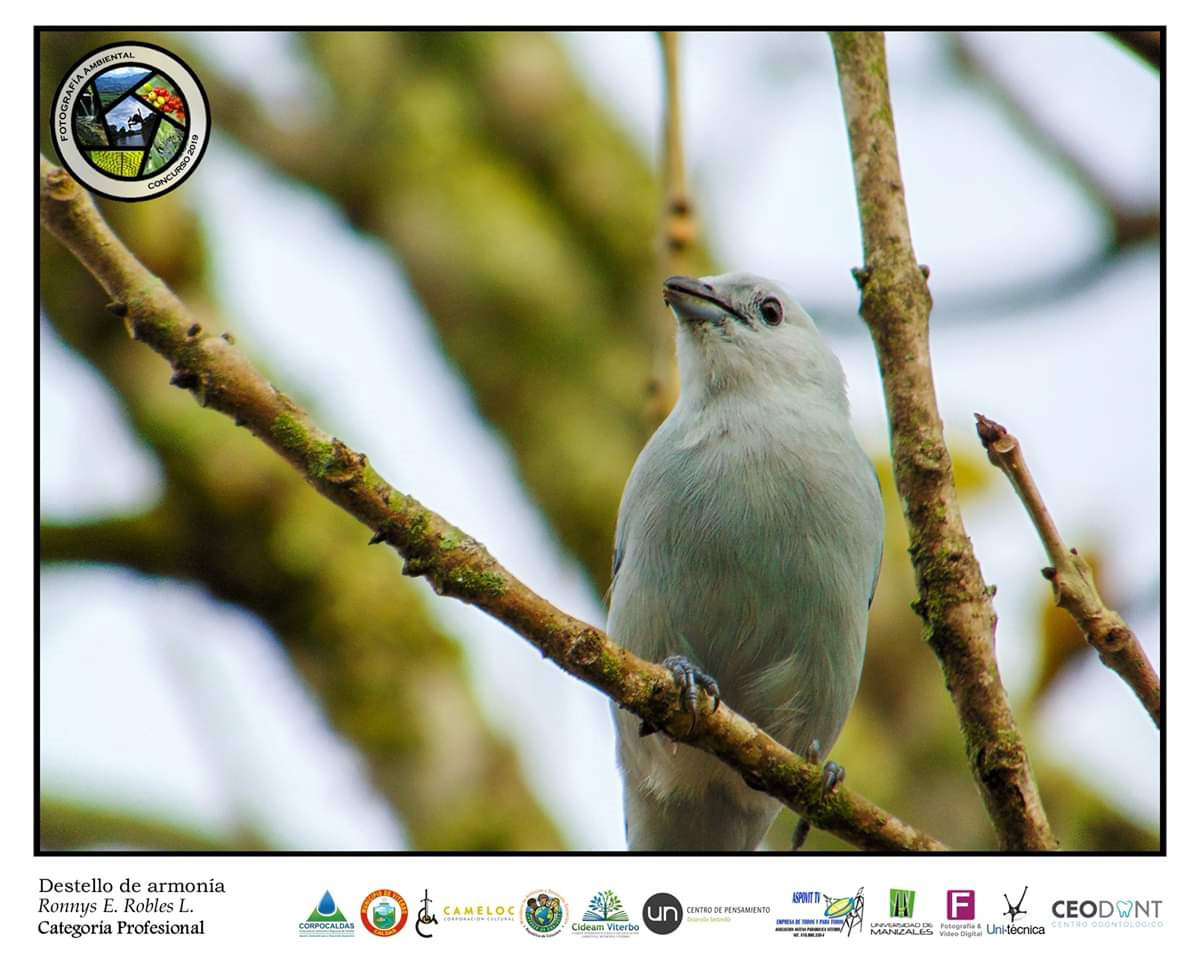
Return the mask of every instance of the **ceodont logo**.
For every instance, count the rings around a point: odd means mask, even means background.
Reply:
[[[126,42],[99,48],[78,61],[61,81],[52,103],[50,121],[52,140],[61,162],[75,179],[94,193],[116,200],[135,201],[150,199],[176,188],[195,170],[209,141],[210,119],[207,97],[197,77],[183,61],[163,48],[144,42]]]

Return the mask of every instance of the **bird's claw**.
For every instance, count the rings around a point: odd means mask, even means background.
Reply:
[[[821,799],[823,801],[836,790],[839,785],[844,781],[846,773],[845,769],[840,765],[834,762],[830,761],[825,764]]]
[[[681,689],[680,700],[681,707],[688,710],[692,721],[689,730],[689,736],[695,729],[698,717],[699,690],[703,689],[712,700],[712,713],[716,712],[720,705],[720,693],[718,684],[714,678],[696,667],[686,658],[680,655],[674,655],[665,659],[662,665],[671,671]]]
[[[838,788],[845,779],[846,771],[842,766],[830,760],[824,765],[820,800],[821,804]],[[799,850],[805,841],[810,829],[810,823],[803,816],[797,824],[792,837],[792,847],[793,851]],[[814,739],[807,748],[804,754],[806,760],[814,766],[820,762],[821,749],[819,741]]]

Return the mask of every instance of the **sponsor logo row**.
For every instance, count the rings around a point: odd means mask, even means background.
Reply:
[[[439,907],[424,889],[411,929],[423,940],[456,925],[477,923],[520,926],[533,937],[548,938],[566,933],[587,938],[629,938],[645,932],[664,936],[676,932],[684,923],[716,925],[752,920],[763,929],[798,938],[841,936],[941,936],[965,939],[995,936],[1041,936],[1050,928],[1108,927],[1147,928],[1163,927],[1163,900],[1126,897],[1116,899],[1030,898],[1030,887],[978,899],[974,889],[954,888],[923,897],[918,911],[916,890],[891,888],[886,899],[872,910],[879,919],[869,916],[863,886],[854,891],[811,889],[792,890],[789,902],[781,896],[778,903],[684,903],[672,893],[658,892],[643,900],[640,910],[628,908],[613,889],[597,891],[578,915],[573,915],[565,897],[549,887],[530,890],[521,900],[486,903],[444,902]],[[400,933],[409,921],[409,904],[397,891],[382,887],[365,895],[355,917],[345,915],[328,889],[297,930],[301,937],[351,937],[360,929],[383,938]]]

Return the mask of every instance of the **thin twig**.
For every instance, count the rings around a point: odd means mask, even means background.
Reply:
[[[1089,565],[1075,549],[1066,546],[1042,498],[1022,453],[1019,441],[1000,424],[976,412],[978,434],[988,454],[989,461],[1006,475],[1035,526],[1052,566],[1043,569],[1042,573],[1053,585],[1056,604],[1071,615],[1104,664],[1115,672],[1131,687],[1157,727],[1161,727],[1161,694],[1159,678],[1138,639],[1120,615],[1103,604]]]
[[[1084,191],[1109,222],[1108,253],[1134,246],[1159,235],[1160,217],[1157,202],[1147,206],[1135,206],[1124,199],[1102,171],[1043,118],[1037,104],[1024,97],[986,62],[963,34],[951,33],[948,38],[951,55],[966,77],[975,82],[991,96],[1010,121],[1014,129],[1061,170],[1069,181]]]
[[[854,274],[862,292],[861,312],[875,343],[889,416],[893,466],[910,538],[910,550],[919,593],[915,608],[925,622],[926,638],[940,660],[958,714],[971,767],[1002,845],[1007,849],[1055,849],[1057,845],[1044,812],[1027,754],[1000,679],[994,651],[995,612],[962,520],[933,384],[928,325],[931,303],[926,270],[918,265],[912,246],[891,109],[883,34],[872,32],[831,34],[849,137],[863,239],[865,267]]]
[[[861,848],[880,850],[942,850],[941,843],[845,788],[822,798],[823,770],[807,763],[723,704],[715,713],[704,712],[698,724],[681,705],[673,677],[665,668],[642,660],[611,642],[603,632],[559,610],[512,575],[482,545],[428,508],[389,485],[368,463],[367,458],[321,430],[303,410],[270,383],[226,337],[208,335],[164,283],[146,269],[111,230],[91,200],[72,178],[42,157],[40,201],[41,222],[90,271],[113,300],[109,309],[122,318],[132,338],[144,342],[173,365],[172,384],[190,391],[202,405],[227,414],[294,466],[318,492],[375,531],[372,542],[389,542],[403,558],[405,574],[425,577],[437,592],[470,603],[512,628],[568,673],[588,683],[659,730],[721,758],[753,786],[775,797],[816,825]]]
[[[662,56],[664,104],[662,138],[662,179],[664,199],[661,224],[660,257],[663,276],[691,275],[693,254],[696,246],[697,230],[693,205],[687,186],[679,73],[679,36],[675,32],[663,31],[658,34]],[[659,314],[651,332],[651,371],[647,389],[646,419],[651,429],[655,428],[671,410],[678,392],[678,376],[674,361],[674,326],[669,313]],[[660,296],[656,287],[654,297]]]

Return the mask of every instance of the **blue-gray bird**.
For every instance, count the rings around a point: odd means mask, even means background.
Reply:
[[[682,703],[715,710],[719,701],[748,717],[786,746],[818,762],[826,756],[843,726],[860,682],[869,613],[883,546],[883,512],[877,476],[851,430],[844,373],[807,313],[774,282],[744,272],[698,279],[671,276],[664,283],[664,297],[678,320],[679,401],[639,455],[624,491],[617,524],[608,630],[613,640],[649,660],[664,662],[680,682]],[[780,803],[748,786],[736,772],[706,752],[651,734],[628,712],[617,711],[618,761],[623,775],[627,841],[630,849],[755,850],[779,811]],[[832,763],[826,767],[826,788],[836,787],[842,770]]]

